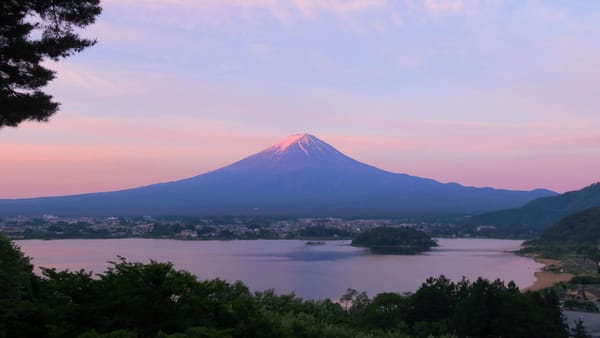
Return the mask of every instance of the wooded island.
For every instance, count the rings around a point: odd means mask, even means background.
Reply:
[[[416,254],[422,252],[427,251],[432,247],[437,246],[437,242],[424,232],[406,227],[379,227],[370,229],[356,236],[352,242],[352,246],[369,248],[372,253],[381,254]]]

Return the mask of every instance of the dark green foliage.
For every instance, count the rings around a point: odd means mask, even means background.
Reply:
[[[100,301],[102,297],[97,281],[93,280],[90,273],[84,271],[72,272],[64,271],[58,272],[53,269],[43,269],[46,293],[44,302],[52,309],[52,327],[51,332],[53,336],[75,336],[80,333],[80,327],[94,328],[98,319],[94,312],[100,305]]]
[[[147,264],[129,262],[122,258],[113,263],[105,273],[96,276],[84,271],[69,272],[43,268],[43,279],[33,275],[30,261],[7,239],[0,235],[0,253],[2,288],[0,314],[0,337],[56,337],[115,338],[160,337],[167,338],[266,337],[414,337],[442,336],[475,337],[567,337],[567,329],[563,323],[557,296],[553,292],[521,294],[513,283],[491,282],[480,278],[472,283],[465,280],[455,283],[444,277],[430,278],[413,294],[382,293],[371,299],[364,293],[349,289],[338,304],[330,300],[304,301],[293,294],[278,295],[271,291],[252,293],[240,282],[231,284],[221,280],[199,281],[188,272],[175,270],[171,263],[151,262]]]
[[[540,237],[541,242],[573,244],[586,244],[596,246],[600,238],[600,207],[596,207],[573,214],[562,219],[558,222],[544,231]]]
[[[592,276],[580,275],[578,276],[574,276],[569,282],[569,283],[574,285],[579,284],[600,284],[600,276]]]
[[[560,258],[566,255],[575,255],[584,259],[584,263],[588,263],[592,267],[600,261],[600,251],[597,246],[600,241],[600,207],[595,207],[565,217],[544,231],[538,239],[524,243],[525,247],[519,252],[526,253],[538,253],[548,258]],[[589,284],[593,283],[588,276],[578,276],[573,283]],[[579,278],[583,280],[578,281]]]
[[[599,310],[595,303],[596,302],[584,300],[571,299],[563,300],[563,304],[564,308],[571,310],[589,312],[599,312]]]
[[[481,278],[472,283],[465,280],[455,284],[442,276],[436,279],[432,278],[428,279],[410,299],[412,306],[408,316],[408,324],[412,327],[412,331],[416,336],[425,337],[432,335],[437,336],[448,332],[453,333],[461,337],[567,337],[565,327],[562,321],[557,294],[551,292],[543,293],[528,293],[522,294],[512,282],[507,285],[498,280],[491,282]]]
[[[376,227],[368,230],[356,236],[352,242],[352,246],[364,247],[368,247],[372,252],[377,253],[404,254],[411,254],[425,251],[438,244],[428,235],[421,231],[406,227]]]
[[[40,279],[33,274],[33,267],[30,263],[29,259],[21,252],[17,246],[4,236],[0,234],[0,337],[30,337],[43,336],[44,329],[40,327],[46,322],[45,305],[37,303],[40,286]],[[27,324],[30,322],[37,322],[40,326],[34,326]]]
[[[491,283],[483,279],[479,279],[466,289],[464,297],[459,297],[453,317],[453,325],[456,329],[456,333],[460,336],[481,337],[566,337],[564,324],[562,322],[557,295],[551,292],[543,293],[529,293],[521,294],[517,287],[512,282],[507,285],[498,280]],[[554,318],[554,321],[548,321],[547,318]]]
[[[152,260],[150,264],[132,263],[121,260],[113,264],[101,278],[98,284],[98,292],[107,300],[99,305],[98,312],[105,315],[102,321],[106,328],[138,329],[141,336],[147,336],[159,330],[170,332],[182,330],[191,324],[182,319],[189,318],[192,311],[195,289],[197,284],[194,276],[188,273],[174,270],[170,263],[159,263]]]
[[[591,336],[586,330],[582,320],[580,319],[575,322],[575,326],[571,331],[571,337],[576,338],[591,338]]]
[[[364,326],[370,326],[376,328],[387,329],[391,330],[400,328],[401,329],[405,328],[405,324],[404,319],[407,318],[410,311],[410,304],[408,298],[400,294],[387,292],[379,294],[366,306],[365,313],[363,317]]]
[[[7,301],[25,299],[32,299],[32,281],[36,278],[33,274],[33,267],[30,263],[29,259],[21,252],[17,246],[4,236],[0,235],[0,301]]]
[[[411,300],[411,312],[409,317],[409,324],[413,325],[418,322],[424,321],[429,322],[437,322],[449,320],[457,300],[457,286],[443,275],[438,278],[429,278],[421,286],[414,295]]]
[[[92,24],[101,11],[98,0],[8,0],[0,2],[0,128],[4,126],[15,126],[26,120],[45,121],[58,110],[59,104],[53,101],[51,96],[39,90],[55,77],[54,72],[41,65],[45,59],[57,60],[81,51],[94,44],[94,40],[84,39],[78,36],[77,30]]]

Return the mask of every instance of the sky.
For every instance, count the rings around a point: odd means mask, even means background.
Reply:
[[[600,1],[469,0],[103,0],[103,15],[81,34],[98,40],[98,44],[71,58],[45,64],[58,73],[47,89],[63,105],[48,123],[25,122],[18,128],[0,128],[0,198],[16,198],[117,190],[189,177],[222,167],[279,142],[291,134],[309,132],[356,159],[390,171],[470,185],[524,190],[546,188],[561,192],[579,189],[600,179]]]

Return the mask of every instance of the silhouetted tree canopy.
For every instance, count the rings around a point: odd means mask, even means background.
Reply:
[[[60,104],[52,100],[52,96],[39,90],[55,77],[55,73],[41,64],[46,59],[57,60],[69,56],[95,44],[95,40],[81,38],[78,34],[78,30],[92,24],[101,12],[98,0],[1,0],[0,5],[0,128],[6,126],[16,127],[20,123],[27,120],[45,121],[58,110]]]

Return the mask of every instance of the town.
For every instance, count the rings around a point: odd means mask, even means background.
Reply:
[[[255,217],[232,217],[228,216],[199,218],[200,217],[152,217],[148,216],[132,217],[61,217],[53,215],[44,215],[40,217],[30,217],[26,216],[8,217],[0,219],[0,232],[13,239],[61,239],[84,238],[124,238],[128,237],[194,240],[268,239],[303,239],[307,238],[330,239],[350,239],[355,234],[378,226],[409,227],[443,236],[455,237],[460,236],[469,237],[470,233],[462,233],[452,224],[420,222],[409,219],[353,219],[331,218],[277,218]]]

